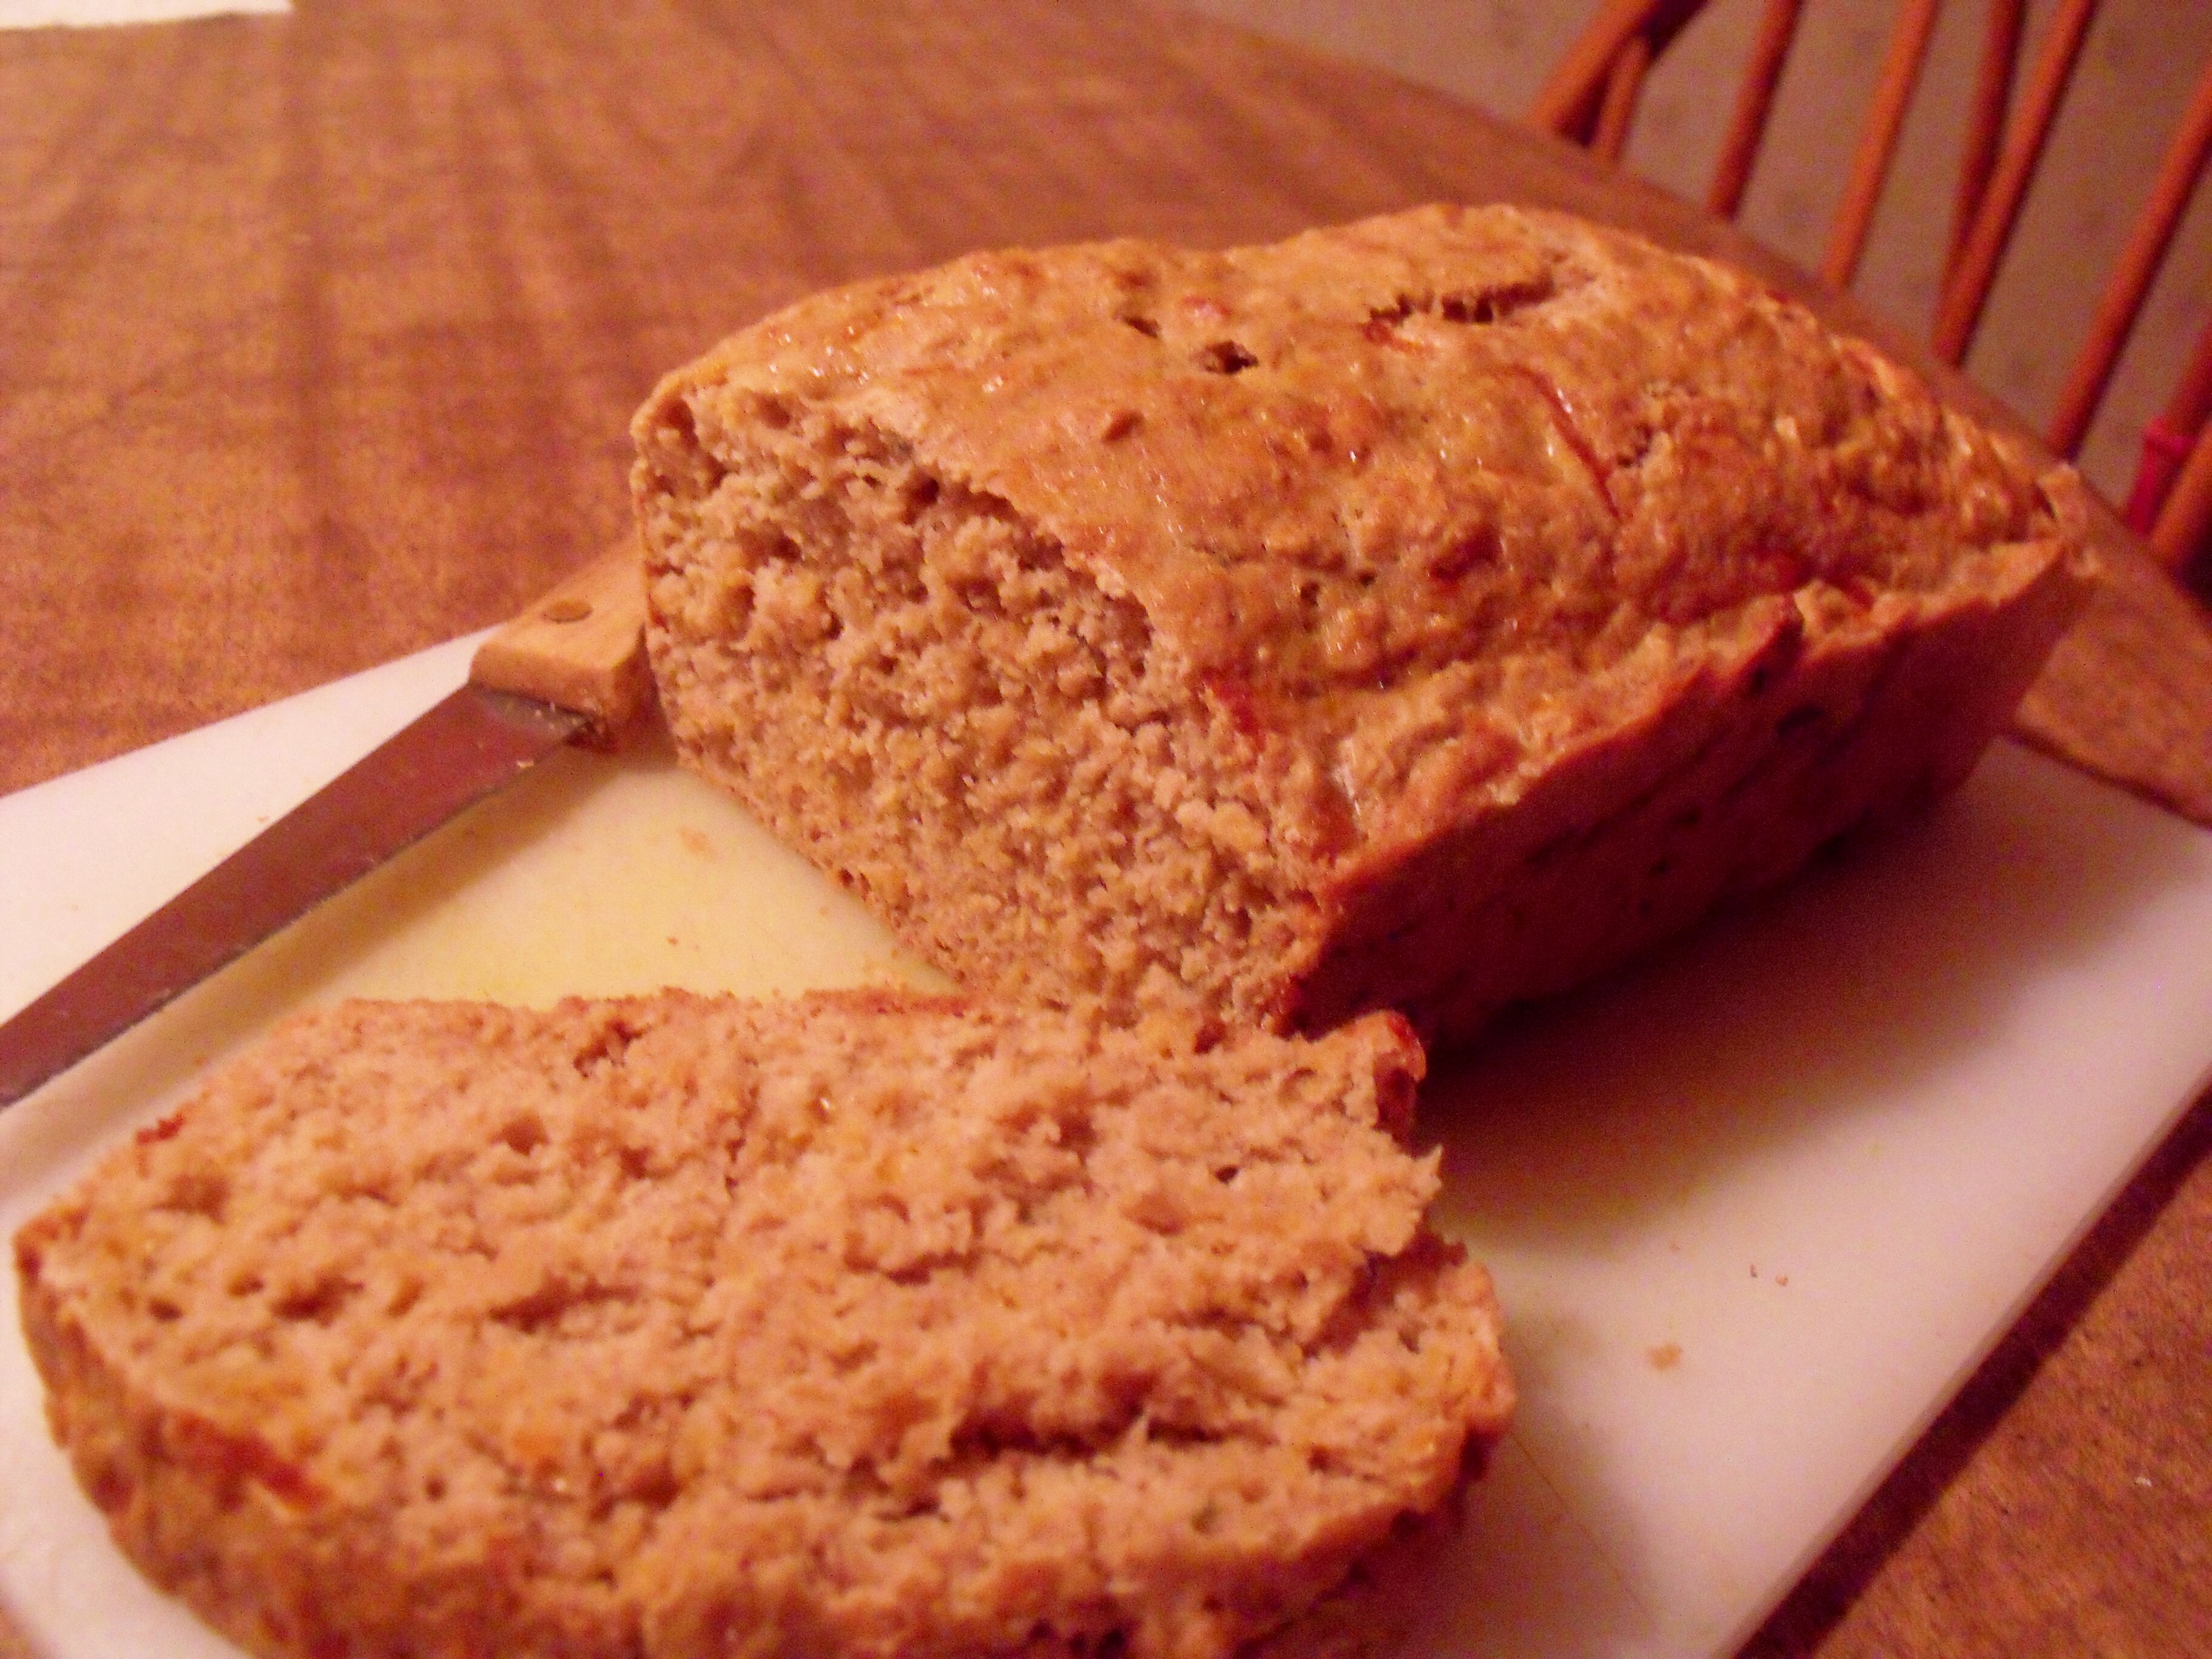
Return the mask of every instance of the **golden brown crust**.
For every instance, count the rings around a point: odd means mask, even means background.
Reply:
[[[1358,906],[1475,823],[1512,817],[1566,763],[1589,775],[1610,738],[1670,726],[1667,698],[1705,696],[1772,629],[1796,634],[1768,675],[1931,629],[1993,589],[2023,596],[2004,625],[1975,630],[2009,666],[2045,652],[2084,587],[2071,474],[2038,478],[2010,446],[1942,408],[1917,380],[1736,273],[1552,213],[1436,206],[1252,248],[1204,254],[1132,242],[988,254],[816,297],[735,337],[663,384],[637,418],[637,495],[657,605],[656,666],[687,753],[707,748],[720,667],[707,660],[739,574],[702,578],[703,545],[770,521],[732,518],[733,491],[769,501],[787,483],[793,559],[835,589],[834,567],[878,532],[809,526],[866,482],[830,477],[852,454],[1012,526],[1033,551],[1142,617],[1153,680],[1179,683],[1192,725],[1211,723],[1221,770],[1257,779],[1264,848],[1231,824],[1203,832],[1286,919],[1273,992],[1205,990],[1249,1018],[1344,1000],[1310,978],[1351,935],[1395,924]],[[840,850],[797,815],[779,824],[848,870],[863,856],[954,901],[924,852]],[[2002,721],[1968,696],[1924,734],[1930,753],[1976,753]],[[963,933],[935,952],[981,983],[1006,984],[1009,956]],[[1627,811],[1631,794],[1597,788],[1583,801],[1586,832]],[[1431,990],[1408,984],[1395,999],[1446,1036]],[[863,872],[858,880],[900,920],[895,881]],[[742,754],[708,769],[747,793]]]
[[[1511,1401],[1486,1278],[1422,1226],[1437,1170],[1389,1133],[1422,1063],[1402,1024],[1369,1020],[1320,1045],[1229,1036],[1204,1053],[1069,1017],[1016,1016],[952,1001],[866,991],[767,1006],[669,994],[533,1013],[471,1005],[348,1005],[293,1022],[18,1234],[23,1316],[58,1438],[131,1559],[236,1640],[264,1655],[907,1655],[1094,1651],[1110,1638],[1137,1655],[1214,1656],[1295,1614],[1405,1513],[1432,1508],[1502,1427]]]

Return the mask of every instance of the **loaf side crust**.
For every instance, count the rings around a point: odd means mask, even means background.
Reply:
[[[52,1427],[126,1553],[233,1638],[262,1655],[1046,1654],[1218,1655],[1297,1613],[1404,1515],[1432,1509],[1503,1430],[1512,1399],[1487,1278],[1423,1226],[1437,1169],[1401,1145],[1421,1056],[1401,1022],[1364,1020],[1323,1044],[1235,1039],[1205,1052],[1090,1023],[875,992],[756,1004],[675,994],[530,1012],[459,1004],[347,1005],[293,1021],[23,1230],[15,1243],[27,1337],[48,1387]]]

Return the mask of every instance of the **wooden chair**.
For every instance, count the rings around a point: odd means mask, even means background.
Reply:
[[[2095,11],[2095,0],[2059,0],[2007,124],[2023,35],[2026,0],[1990,0],[1930,347],[1946,362],[1957,365],[1970,345]],[[2051,450],[2071,459],[2077,453],[2212,147],[2212,64],[2207,65],[2169,145],[2130,239],[2106,285],[2045,434]],[[1705,0],[1607,0],[1558,64],[1531,110],[1531,123],[1618,162],[1650,68],[1705,5]],[[2146,434],[2144,456],[2126,515],[2169,568],[2180,574],[2212,562],[2212,325],[2209,326],[2171,402]],[[1828,239],[1820,273],[1832,285],[1848,288],[1855,274],[1929,46],[1941,0],[1899,0],[1885,58]],[[1766,0],[1707,196],[1710,210],[1733,218],[1752,175],[1804,0]]]

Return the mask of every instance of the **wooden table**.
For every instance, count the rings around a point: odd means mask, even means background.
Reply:
[[[1556,146],[1388,77],[1164,11],[1035,0],[896,0],[860,9],[790,0],[672,0],[622,6],[514,0],[309,0],[295,16],[0,36],[0,790],[21,787],[447,638],[508,614],[611,538],[624,520],[625,421],[659,372],[775,304],[819,285],[995,244],[1132,233],[1224,245],[1435,198],[1564,204],[1740,260],[1909,356],[1912,348],[1695,210]],[[2212,1652],[2212,1103],[2203,1102],[2018,1328],[1753,1644],[1760,1654]],[[2108,590],[2030,699],[2021,730],[2041,745],[2212,823],[2212,635],[2113,523],[2104,524]]]

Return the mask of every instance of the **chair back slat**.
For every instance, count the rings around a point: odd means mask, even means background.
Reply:
[[[2212,315],[2209,315],[2196,343],[2191,362],[2176,384],[2171,398],[2158,419],[2172,429],[2193,436],[2212,418]]]
[[[1707,209],[1719,216],[1733,218],[1739,209],[1761,145],[1775,95],[1802,14],[1802,0],[1767,0],[1708,192]]]
[[[2097,0],[2057,0],[2016,100],[2013,97],[2027,33],[2027,0],[1989,0],[1929,345],[1936,357],[1957,365],[1971,343],[2098,10]],[[2071,459],[2078,451],[2212,155],[2212,63],[2206,64],[2101,297],[2045,432],[2051,449]],[[1624,151],[1643,88],[1657,58],[1703,9],[1706,0],[1606,0],[1544,84],[1530,121],[1616,162]],[[1896,0],[1887,47],[1824,252],[1820,274],[1832,286],[1847,289],[1856,273],[1929,55],[1942,0]],[[2185,556],[2205,538],[2212,515],[2212,460],[2205,453],[2212,426],[2212,323],[2166,415],[2150,423],[2128,521]],[[1804,7],[1804,0],[1765,0],[1707,197],[1711,211],[1732,218],[1747,194]]]
[[[1824,279],[1836,288],[1848,288],[1855,276],[1910,105],[1925,62],[1942,0],[1902,0],[1894,21],[1881,75],[1854,158],[1853,167],[1836,216],[1820,272]]]
[[[2162,507],[2195,443],[2203,437],[2212,413],[2212,316],[2209,316],[2197,340],[2191,361],[2180,377],[2166,407],[2147,424],[2137,473],[2122,515],[2131,529],[2147,537],[2152,532]]]
[[[2008,126],[2006,141],[1962,249],[1957,267],[1944,284],[1930,337],[1931,349],[1942,361],[1955,365],[1961,361],[1978,326],[1985,301],[2075,68],[2097,0],[2062,0],[2030,76],[2017,116]]]
[[[1632,39],[1642,38],[1655,60],[1703,7],[1705,0],[1606,0],[1546,80],[1528,117],[1530,125],[1578,143],[1588,143],[1593,135],[1615,59]]]
[[[2070,459],[2077,452],[2212,149],[2212,63],[2208,63],[2199,77],[2190,104],[2166,152],[2145,205],[2101,297],[2087,338],[2075,358],[2045,434],[2051,449]],[[2190,430],[2202,421],[2201,410]]]
[[[1608,71],[1589,146],[1592,152],[1610,163],[1618,163],[1624,150],[1645,77],[1653,62],[1654,53],[1647,36],[1632,35],[1615,56]]]
[[[1975,86],[1972,94],[1943,272],[1946,283],[1955,273],[1997,161],[2014,82],[2026,15],[2026,0],[1990,0]]]
[[[1665,7],[1668,0],[1607,0],[1557,64],[1540,90],[1528,118],[1533,125],[1580,143],[1589,142],[1613,63],[1629,40],[1644,35],[1656,15]]]
[[[2204,574],[2197,568],[2206,562],[2206,549],[2212,542],[2212,423],[2201,428],[2150,532],[2149,540],[2153,553],[2166,568],[2193,586]]]

